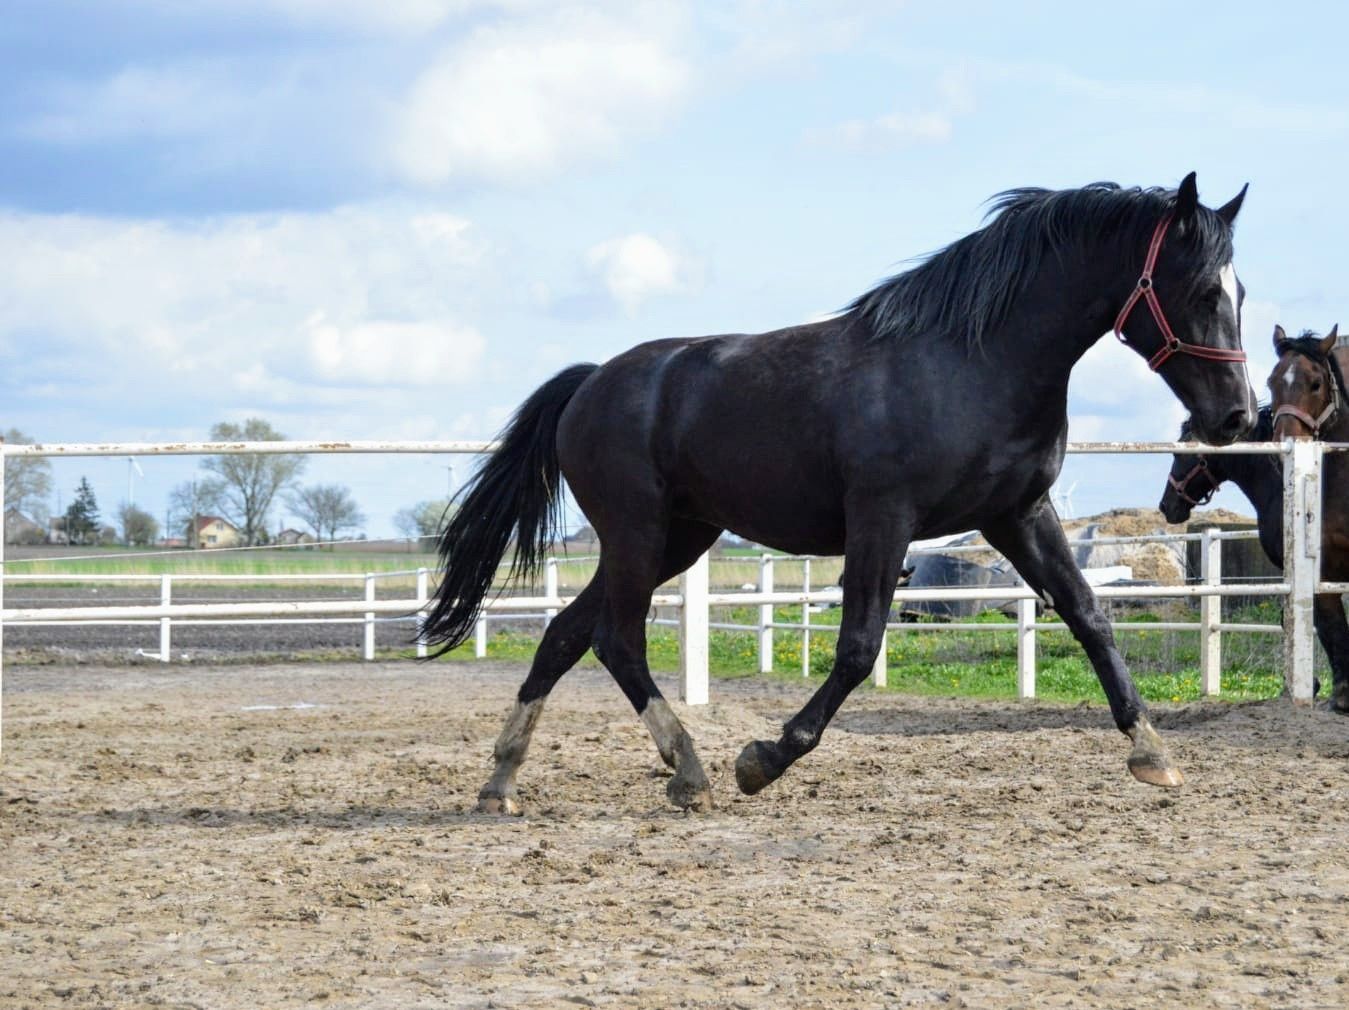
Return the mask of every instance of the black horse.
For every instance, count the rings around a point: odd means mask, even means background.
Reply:
[[[557,529],[561,475],[599,537],[602,551],[596,576],[547,629],[495,749],[496,769],[480,794],[480,810],[514,811],[515,778],[547,694],[589,647],[609,670],[645,723],[673,774],[666,793],[677,806],[701,808],[712,798],[692,741],[650,677],[645,655],[645,620],[654,588],[687,568],[726,531],[787,552],[845,556],[843,615],[834,664],[828,679],[775,740],[747,744],[734,766],[740,790],[756,794],[812,748],[849,692],[864,680],[878,651],[909,541],[977,528],[1058,611],[1085,649],[1107,694],[1116,725],[1134,741],[1128,767],[1141,781],[1167,786],[1181,781],[1113,642],[1109,625],[1072,558],[1047,493],[1060,471],[1067,433],[1067,389],[1072,365],[1114,324],[1117,336],[1150,362],[1193,415],[1196,431],[1211,444],[1231,443],[1254,423],[1254,400],[1239,347],[1240,288],[1232,268],[1232,227],[1246,190],[1216,211],[1200,205],[1193,172],[1173,191],[1095,184],[1076,190],[1017,189],[995,198],[987,225],[861,296],[836,318],[773,332],[660,340],[639,345],[602,365],[573,365],[532,393],[503,432],[501,446],[466,487],[440,541],[443,575],[424,628],[425,640],[449,650],[470,635],[500,560],[514,540],[516,574],[536,571]]]
[[[1206,504],[1224,481],[1233,481],[1256,510],[1259,543],[1271,563],[1282,570],[1283,548],[1283,475],[1279,458],[1273,455],[1244,455],[1176,453],[1159,507],[1169,524],[1188,522],[1194,508]],[[1330,705],[1333,711],[1349,713],[1349,630],[1342,599],[1336,594],[1317,594],[1314,606],[1314,625],[1333,672],[1333,689]],[[1256,424],[1245,440],[1256,442],[1270,441],[1273,437],[1272,405],[1260,407]],[[1195,436],[1188,420],[1181,425],[1180,441],[1189,441]],[[1325,500],[1325,513],[1343,511],[1338,502]],[[1323,552],[1334,553],[1335,545],[1323,537]],[[1314,693],[1319,693],[1319,681],[1314,683]]]

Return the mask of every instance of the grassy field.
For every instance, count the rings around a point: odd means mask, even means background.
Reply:
[[[113,547],[8,548],[5,560],[5,572],[14,582],[27,574],[84,576],[89,575],[215,575],[256,577],[261,585],[275,576],[405,571],[425,567],[434,572],[439,560],[434,552],[390,545],[389,549],[339,547],[333,550],[270,548],[242,550],[190,550],[154,551]],[[713,589],[726,589],[759,583],[760,569],[758,552],[747,552],[741,559],[716,557],[711,561],[709,579]],[[558,556],[558,590],[565,595],[579,592],[595,574],[596,560],[593,555]],[[797,559],[782,559],[775,563],[775,587],[793,590],[801,588],[806,564]],[[811,561],[811,587],[816,588],[835,586],[842,571],[842,558],[830,558]],[[540,578],[532,588],[541,593],[544,585]],[[381,582],[386,587],[396,583]]]
[[[15,549],[6,557],[6,572],[12,583],[21,583],[23,574],[69,574],[73,584],[90,574],[172,574],[250,576],[262,587],[277,576],[404,571],[437,567],[434,552],[367,546],[357,549],[145,552],[120,548]],[[1014,697],[1016,654],[1011,619],[989,612],[979,622],[1008,630],[981,632],[890,632],[888,648],[888,690],[925,694]],[[1120,631],[1117,641],[1146,699],[1185,701],[1199,697],[1198,635],[1163,631]],[[1282,657],[1277,636],[1224,635],[1224,697],[1236,699],[1273,697],[1282,690]],[[1104,696],[1078,645],[1067,632],[1045,631],[1038,634],[1037,695],[1049,699],[1104,702]],[[713,629],[709,643],[713,675],[723,678],[758,675],[756,635]],[[760,554],[745,551],[742,558],[718,557],[711,562],[711,583],[714,589],[758,585]],[[774,677],[802,677],[801,634],[780,630],[775,633]],[[538,640],[533,634],[503,629],[490,638],[489,656],[528,662]],[[677,638],[673,629],[653,626],[649,630],[649,657],[654,670],[671,671],[678,668]],[[565,595],[579,590],[594,572],[594,557],[571,557],[558,565],[559,589]],[[822,631],[811,635],[809,660],[810,678],[823,679],[832,664],[835,635]],[[812,561],[809,582],[816,589],[835,585],[842,570],[841,558]],[[805,567],[799,559],[775,561],[775,587],[792,590],[801,586]],[[1128,620],[1196,620],[1196,609],[1177,603],[1164,613],[1127,612]],[[749,624],[757,622],[757,607],[714,612],[713,621]],[[1226,618],[1275,624],[1279,620],[1277,603]],[[835,608],[812,614],[812,624],[837,625],[841,612]],[[776,610],[777,622],[800,622],[800,607],[783,607]],[[380,581],[385,592],[413,586],[412,576]]]
[[[951,696],[1016,697],[1015,621],[991,612],[978,621],[1003,630],[941,632],[892,630],[888,639],[886,692]],[[1198,634],[1146,630],[1119,632],[1116,639],[1144,698],[1151,701],[1186,702],[1200,698]],[[1237,700],[1277,697],[1283,688],[1281,646],[1278,636],[1224,635],[1223,698]],[[1048,630],[1037,634],[1037,696],[1048,700],[1105,702],[1104,694],[1079,645],[1067,631]],[[712,630],[709,643],[712,674],[716,678],[759,676],[757,637],[752,633]],[[774,677],[802,678],[801,634],[778,630],[774,637]],[[652,625],[648,630],[648,654],[653,671],[671,672],[678,669],[678,644],[674,629]],[[537,644],[537,636],[503,629],[489,638],[488,657],[528,662]],[[832,665],[835,635],[825,632],[812,632],[809,658],[810,680],[821,682]],[[1278,606],[1264,606],[1229,616],[1231,620],[1278,623]],[[752,623],[756,618],[750,607],[715,615],[721,622]],[[839,609],[812,614],[812,624],[838,624]],[[800,621],[799,608],[779,608],[776,621]],[[1128,620],[1157,621],[1157,615],[1132,613]],[[1185,620],[1185,611],[1165,614],[1166,620]],[[595,667],[598,663],[589,652],[582,662]],[[471,644],[455,655],[472,656]]]
[[[84,576],[91,575],[203,575],[254,576],[262,583],[275,576],[404,571],[425,567],[434,569],[437,560],[432,552],[400,550],[302,550],[278,548],[239,551],[185,550],[151,552],[140,548],[77,547],[8,550],[4,569],[12,582],[28,574]]]

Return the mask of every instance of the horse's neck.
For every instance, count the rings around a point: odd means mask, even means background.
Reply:
[[[1082,249],[1073,262],[1065,264],[1052,256],[1032,280],[1001,328],[1006,334],[1002,342],[1034,386],[1066,390],[1071,371],[1081,357],[1110,330],[1136,279],[1130,272],[1130,256],[1120,243],[1102,243],[1101,249]]]
[[[1261,526],[1265,525],[1268,515],[1281,524],[1282,518],[1282,476],[1277,466],[1271,464],[1271,457],[1258,455],[1234,455],[1225,460],[1230,478],[1246,496],[1256,510]]]

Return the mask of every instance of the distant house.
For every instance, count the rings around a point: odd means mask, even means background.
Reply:
[[[195,548],[215,549],[237,546],[240,542],[240,535],[238,529],[226,519],[216,516],[197,516],[194,523],[189,523],[188,532],[189,546]]]
[[[42,526],[16,508],[11,507],[6,510],[4,516],[4,538],[6,543],[32,545],[44,542],[46,534]]]
[[[308,532],[288,528],[281,531],[274,537],[273,544],[277,546],[288,547],[311,545],[316,544],[316,538]]]

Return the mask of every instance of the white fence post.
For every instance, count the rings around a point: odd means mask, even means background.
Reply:
[[[1036,598],[1030,597],[1017,600],[1017,691],[1019,699],[1034,699],[1036,694]]]
[[[160,622],[159,661],[165,663],[171,662],[171,618],[163,617]],[[160,596],[161,605],[168,606],[172,603],[171,575],[166,573],[161,575]]]
[[[810,606],[809,602],[802,602],[802,676],[807,679],[810,675]],[[809,594],[811,590],[811,562],[808,558],[803,560],[803,592]]]
[[[1284,442],[1284,571],[1291,590],[1284,607],[1284,668],[1286,689],[1295,703],[1309,705],[1313,699],[1314,639],[1314,598],[1316,585],[1320,578],[1321,444],[1307,439],[1291,439]]]
[[[558,581],[557,558],[549,557],[546,561],[544,595],[549,598],[556,598],[558,594]],[[558,610],[554,608],[545,609],[544,625],[545,629],[558,614]]]
[[[1222,640],[1220,627],[1222,610],[1222,597],[1215,595],[1205,595],[1200,600],[1200,655],[1201,689],[1203,696],[1217,695],[1221,692]],[[1202,531],[1200,547],[1202,581],[1206,587],[1219,587],[1222,580],[1222,542],[1216,535],[1216,529],[1208,528]]]
[[[363,659],[367,661],[373,660],[375,653],[375,615],[373,611],[365,613],[364,618],[363,653]],[[371,602],[375,600],[375,580],[373,574],[366,574],[364,579],[365,591],[365,600]]]
[[[887,673],[888,631],[882,634],[880,648],[872,666],[871,675],[873,686],[878,687],[885,687],[887,683]]]
[[[689,705],[708,704],[709,696],[708,642],[710,621],[708,600],[709,556],[705,553],[681,575],[680,586],[682,601],[679,630],[680,636],[681,695],[684,702]]]
[[[773,669],[773,629],[774,609],[772,605],[765,604],[759,607],[759,669],[761,673],[771,673]],[[772,555],[764,554],[760,560],[759,592],[770,593],[774,591],[774,564]]]
[[[416,580],[416,596],[418,607],[418,611],[416,619],[416,657],[425,658],[428,654],[428,648],[422,633],[425,621],[425,607],[429,599],[428,586],[428,568],[422,567],[417,569]]]
[[[487,645],[488,635],[487,620],[485,616],[480,616],[477,621],[475,627],[475,658],[485,658],[487,654]]]

